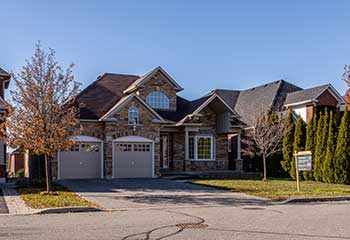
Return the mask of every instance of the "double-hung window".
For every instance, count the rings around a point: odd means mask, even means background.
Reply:
[[[138,111],[136,107],[135,106],[131,106],[128,111],[128,122],[130,125],[134,124],[138,124],[139,117],[138,115]]]
[[[188,151],[189,159],[192,160],[214,160],[214,138],[211,136],[189,136],[189,140],[188,142],[189,146]]]

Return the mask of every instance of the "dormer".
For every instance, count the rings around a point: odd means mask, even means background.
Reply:
[[[157,110],[172,111],[177,111],[176,100],[176,93],[184,89],[164,70],[160,67],[158,67],[147,73],[132,83],[123,93],[128,94],[135,92],[145,101],[153,108]]]

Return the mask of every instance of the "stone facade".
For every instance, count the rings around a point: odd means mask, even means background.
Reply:
[[[156,117],[137,100],[132,100],[119,111],[112,116],[115,121],[96,122],[90,122],[84,121],[80,123],[80,131],[79,135],[91,136],[103,140],[104,149],[104,176],[107,178],[112,177],[112,140],[120,137],[133,135],[147,138],[155,141],[154,148],[155,174],[159,176],[160,172],[159,144],[160,126],[156,123],[152,123],[152,120]],[[138,109],[139,117],[139,121],[134,132],[133,126],[128,124],[128,108],[134,106]],[[55,179],[57,176],[57,160],[56,158],[52,160],[51,168],[52,170],[52,175]]]
[[[185,129],[184,127],[179,130],[179,132],[174,133],[173,142],[173,158],[169,158],[172,163],[172,170],[177,172],[186,171],[193,171],[216,170],[228,170],[228,139],[227,134],[216,134],[216,115],[214,111],[210,107],[206,107],[200,112],[201,116],[199,120],[202,126],[198,127],[194,127],[197,131],[189,132],[190,135],[195,135],[202,132],[207,132],[211,133],[215,140],[214,146],[215,160],[193,160],[185,159]]]
[[[172,142],[173,148],[173,158],[170,158],[170,161],[173,161],[172,167],[173,165],[173,170],[178,172],[180,171],[184,171],[185,150],[185,134],[184,129],[180,129],[183,131],[181,132],[177,132],[173,134],[173,144]]]
[[[153,77],[149,80],[148,80],[146,85],[138,90],[139,92],[140,97],[145,101],[148,94],[154,91],[159,91],[163,93],[168,96],[169,100],[169,110],[176,111],[176,91],[174,90],[174,86],[170,83],[162,73],[158,73]]]

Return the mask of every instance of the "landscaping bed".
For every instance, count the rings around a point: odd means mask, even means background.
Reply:
[[[45,187],[32,187],[34,186],[19,187],[17,190],[22,198],[28,206],[37,209],[67,207],[86,206],[91,207],[95,207],[100,208],[99,206],[88,201],[82,198],[78,195],[76,193],[72,192],[67,188],[56,184],[52,186],[53,194],[45,194]]]
[[[339,196],[350,196],[350,185],[331,184],[309,181],[302,181],[300,184],[302,190],[298,193],[296,189],[296,182],[291,180],[279,179],[275,179],[269,180],[265,182],[261,180],[242,180],[232,179],[228,180],[196,180],[192,183],[224,189],[231,191],[243,193],[273,200],[284,200],[292,198],[336,197]]]

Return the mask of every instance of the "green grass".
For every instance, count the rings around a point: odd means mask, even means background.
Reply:
[[[291,180],[277,180],[269,180],[265,182],[261,180],[198,180],[194,181],[195,184],[199,184],[209,186],[217,187],[223,189],[229,190],[235,192],[239,192],[252,195],[259,197],[266,198],[274,200],[285,200],[291,198],[318,197],[350,196],[350,185],[331,184],[315,182],[311,181],[302,181],[300,184],[301,191],[298,193],[296,189],[296,182]]]
[[[68,189],[62,186],[58,185],[53,185],[51,190],[55,193],[51,195],[44,194],[45,190],[44,188],[34,188],[30,187],[22,188],[17,189],[21,197],[25,202],[28,206],[37,209],[49,208],[62,207],[85,206],[96,207],[100,207],[80,197],[76,194]]]

